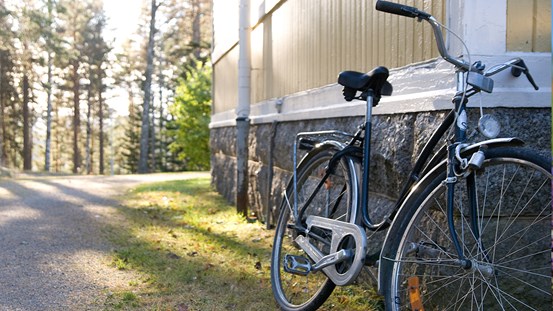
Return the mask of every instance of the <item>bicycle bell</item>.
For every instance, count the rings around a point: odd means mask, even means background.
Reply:
[[[499,134],[501,127],[499,122],[496,118],[491,115],[487,114],[485,114],[480,117],[478,124],[478,129],[480,133],[486,137],[491,139],[496,138]]]

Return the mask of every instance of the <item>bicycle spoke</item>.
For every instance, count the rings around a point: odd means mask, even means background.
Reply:
[[[513,309],[517,309],[516,308],[511,302],[512,301],[516,302],[519,304],[524,306],[529,309],[534,310],[539,310],[532,307],[523,301],[504,291],[500,288],[497,286],[492,286],[492,288],[496,290],[500,296],[506,298],[510,298],[505,300]]]
[[[469,268],[461,268],[451,237],[447,221],[446,197],[442,187],[442,179],[436,182],[429,191],[424,193],[414,212],[408,214],[411,219],[406,225],[406,232],[401,238],[397,257],[390,259],[394,264],[397,277],[393,284],[394,296],[401,297],[403,306],[410,309],[409,294],[406,281],[409,277],[416,276],[420,279],[421,298],[427,310],[494,310],[541,309],[551,300],[550,265],[542,265],[550,260],[550,246],[551,196],[547,185],[552,181],[547,172],[521,161],[500,158],[482,169],[483,174],[475,175],[475,186],[473,194],[476,198],[473,215],[469,205],[471,197],[466,194],[466,184],[464,180],[458,181],[455,190],[454,226],[466,260],[471,264]]]
[[[517,239],[517,241],[511,243],[511,248],[508,252],[508,256],[513,253],[511,251],[517,246],[519,241],[521,241],[522,237],[527,235],[525,234],[530,231],[536,223],[541,222],[546,222],[550,220],[551,218],[551,213],[547,214],[548,215],[541,216],[541,212],[539,215],[537,215],[533,222],[522,229],[518,231],[514,232],[509,236],[505,237],[505,239],[509,239],[511,236],[515,236],[517,235],[521,236]],[[503,242],[503,240],[497,240],[496,244]],[[543,212],[547,211],[547,207],[541,210]],[[525,247],[529,247],[527,243]],[[519,249],[514,252],[521,250]],[[535,232],[530,232],[533,233]]]
[[[510,271],[511,273],[508,274],[511,277],[515,277],[512,273],[513,272],[518,272],[523,273],[523,274],[528,276],[532,276],[549,279],[550,278],[549,273],[549,267],[542,267],[534,269],[529,270],[527,269],[525,270],[519,269],[512,267],[500,265],[494,265],[494,267]],[[547,272],[544,274],[540,274],[533,271],[541,271],[539,270],[543,270]],[[545,251],[542,253],[546,253]],[[549,252],[551,251],[546,251]]]
[[[271,271],[271,281],[275,298],[281,309],[301,310],[322,304],[330,294],[335,286],[323,272],[312,272],[293,262],[312,261],[295,241],[299,235],[305,236],[311,245],[324,255],[329,254],[332,237],[332,231],[314,227],[306,234],[304,230],[296,225],[307,226],[306,221],[310,216],[324,217],[344,221],[349,221],[352,207],[357,206],[357,202],[352,198],[358,198],[356,184],[349,179],[354,166],[353,161],[344,158],[336,162],[336,166],[332,172],[327,172],[326,167],[337,150],[333,147],[314,150],[314,154],[301,163],[297,170],[297,182],[296,187],[288,186],[281,205],[281,213],[275,234],[275,241],[273,248]],[[294,213],[298,215],[300,219],[294,219]],[[292,204],[297,204],[297,212]]]
[[[551,237],[550,236],[546,236],[529,244],[527,244],[523,247],[518,249],[511,253],[505,255],[502,259],[508,258],[515,254],[523,251],[529,248],[535,244],[543,243],[548,241]],[[497,261],[497,264],[504,264],[511,263],[511,262],[532,257],[536,255],[543,254],[547,254],[551,251],[548,249],[543,249],[536,252],[525,255],[521,257],[517,257],[513,259],[509,260],[506,261],[502,260]]]
[[[540,185],[540,186],[535,192],[532,196],[520,210],[516,215],[513,215],[516,210],[517,210],[515,205],[515,207],[511,213],[511,214],[507,220],[507,225],[503,230],[502,234],[498,237],[496,236],[495,240],[500,241],[503,237],[508,232],[511,227],[520,216],[526,209],[535,197],[539,191],[539,190],[543,188],[547,181],[548,180],[544,180]],[[526,184],[525,189],[527,189],[529,182],[530,184],[530,179]],[[520,200],[522,199],[524,192],[520,195]],[[547,209],[542,209],[542,213],[543,212]],[[502,198],[504,192],[503,192],[501,196]],[[512,179],[509,183],[509,185],[512,181]],[[508,188],[506,188],[505,191],[506,192]],[[498,213],[499,217],[500,213]],[[497,231],[497,226],[496,229]]]

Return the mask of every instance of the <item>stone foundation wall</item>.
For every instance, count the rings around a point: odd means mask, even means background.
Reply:
[[[283,190],[291,176],[293,166],[292,149],[295,135],[299,132],[334,129],[353,133],[364,120],[360,117],[345,117],[314,120],[254,125],[250,126],[249,145],[249,210],[264,222],[268,211],[272,216],[271,223],[277,222],[273,218],[278,216],[278,210]],[[424,144],[446,115],[447,111],[426,112],[388,115],[378,115],[373,117],[373,126],[371,158],[371,192],[390,202],[397,198],[403,183]],[[545,154],[551,154],[551,110],[547,108],[493,108],[493,115],[498,118],[502,126],[500,137],[518,137],[524,140],[528,146],[539,150]],[[221,127],[211,129],[211,148],[212,184],[230,202],[235,204],[236,182],[236,156],[235,143],[236,135],[234,127]],[[476,125],[479,115],[479,109],[472,109],[469,113],[470,124]],[[484,140],[483,136],[478,136],[476,140]],[[271,177],[270,158],[273,164]],[[275,148],[270,148],[273,141]]]

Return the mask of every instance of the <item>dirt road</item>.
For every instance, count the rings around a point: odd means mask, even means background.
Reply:
[[[112,248],[106,237],[106,227],[117,225],[117,202],[114,197],[140,183],[157,181],[185,179],[197,177],[206,173],[185,173],[181,174],[161,174],[118,176],[90,176],[50,177],[20,176],[16,178],[0,179],[0,310],[100,310],[104,308],[104,301],[112,289],[127,287],[133,275],[110,266],[110,254]]]

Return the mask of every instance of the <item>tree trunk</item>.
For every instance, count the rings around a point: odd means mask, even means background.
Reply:
[[[54,114],[54,120],[56,120],[55,126],[54,137],[55,137],[54,142],[54,147],[53,147],[56,152],[54,154],[54,168],[55,172],[60,172],[61,170],[61,155],[62,157],[61,148],[61,128],[59,120],[60,120],[59,111],[58,107],[60,100],[59,101],[59,96],[60,95],[56,96],[56,106],[54,110],[53,108]]]
[[[165,88],[164,77],[162,71],[163,66],[162,61],[160,58],[159,71],[159,129],[159,152],[161,156],[160,158],[159,167],[161,171],[166,171],[166,156],[167,156],[164,133],[164,119],[163,96],[163,88]]]
[[[86,154],[85,159],[86,174],[92,174],[91,155],[91,147],[92,125],[92,120],[91,120],[93,100],[93,88],[94,74],[92,68],[90,71],[90,80],[87,99],[88,99],[87,116],[86,138],[85,151]]]
[[[79,140],[80,118],[80,104],[79,100],[80,86],[79,76],[78,72],[79,64],[78,60],[73,61],[73,78],[72,76],[73,84],[73,104],[74,108],[73,123],[73,173],[78,173],[80,168],[80,159]]]
[[[45,171],[49,173],[50,169],[51,138],[52,118],[52,56],[48,50],[48,62],[47,85],[47,110],[46,131],[45,154]]]
[[[159,6],[156,4],[156,0],[151,0],[151,13],[149,37],[147,51],[147,64],[145,76],[144,93],[144,98],[142,118],[142,123],[140,141],[140,155],[138,167],[138,173],[147,173],[149,170],[148,162],[149,154],[149,144],[150,122],[149,118],[151,94],[151,88],[153,68],[154,48],[155,20],[156,12]]]
[[[32,170],[32,154],[31,131],[31,122],[29,104],[29,83],[27,74],[24,74],[23,79],[23,137],[23,156],[24,160],[23,167],[24,170]]]
[[[193,54],[196,59],[200,59],[201,53],[201,23],[200,25],[202,13],[200,6],[200,1],[196,0],[192,4],[193,17],[192,30],[193,30],[192,35],[192,42],[194,46],[194,50]]]
[[[44,168],[46,172],[50,172],[51,158],[51,134],[52,112],[52,65],[51,45],[51,41],[48,37],[47,42],[47,54],[48,52],[47,63],[48,68],[47,75],[47,85],[46,89],[47,95],[47,105],[46,128],[45,155],[45,164]],[[48,5],[48,18],[50,22],[52,19],[52,0],[48,0],[47,7]],[[52,24],[49,25],[50,30],[52,30]]]
[[[103,175],[104,173],[104,122],[104,117],[103,108],[104,108],[102,92],[103,89],[101,73],[98,76],[98,81],[99,85],[98,92],[99,116],[99,174]]]
[[[151,104],[151,121],[150,130],[151,128],[150,137],[150,144],[151,152],[150,150],[151,158],[151,162],[152,166],[151,171],[155,172],[157,169],[157,165],[156,160],[157,162],[156,153],[156,132],[155,111],[155,102],[153,94],[152,93]]]
[[[0,132],[1,130],[0,137],[0,167],[1,167],[5,165],[4,160],[5,150],[5,146],[3,142],[5,139],[5,130],[4,99],[4,95],[3,80],[2,78],[4,74],[3,58],[0,58]]]

